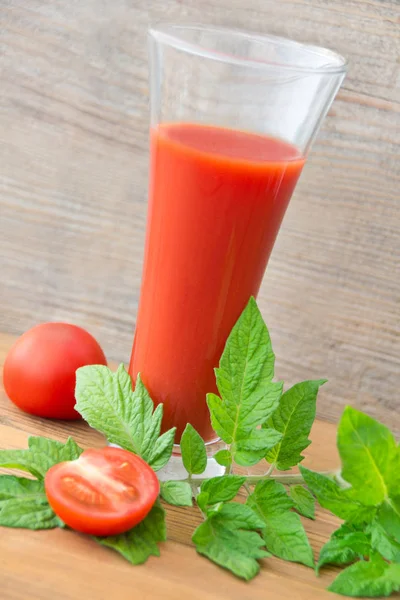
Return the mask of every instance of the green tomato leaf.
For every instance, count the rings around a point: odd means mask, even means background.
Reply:
[[[143,423],[148,422],[151,417],[151,412],[148,400],[141,392],[134,398],[132,387],[128,374],[122,364],[115,373],[105,366],[92,365],[79,368],[76,373],[76,385],[75,394],[77,402],[76,409],[92,427],[103,433],[107,438],[109,442],[140,455],[144,435],[143,428]]]
[[[202,509],[204,514],[209,518],[215,515],[221,511],[224,506],[225,506],[223,502],[218,502],[220,503],[214,504],[211,506],[207,506],[206,505],[204,509]],[[207,496],[206,494],[205,498],[205,500]]]
[[[364,532],[353,532],[346,535],[338,537],[333,536],[321,549],[317,566],[317,571],[326,564],[344,565],[354,561],[365,556],[369,556],[371,549],[371,543],[369,538]]]
[[[262,519],[264,523],[262,533],[267,549],[276,556],[285,560],[297,562],[313,567],[314,563],[312,550],[299,516],[290,510],[293,506],[293,502],[289,498],[283,485],[271,480],[267,480],[257,483],[253,493],[248,498],[246,504],[250,506]]]
[[[77,460],[79,458],[83,451],[72,438],[68,438],[66,443],[59,442],[45,437],[29,437],[28,442],[29,449],[32,455],[36,456],[40,456],[40,461],[44,471],[45,472],[53,466],[61,462]]]
[[[301,485],[295,485],[290,487],[289,493],[294,505],[295,510],[304,516],[311,519],[315,519],[315,500],[312,494],[306,488]]]
[[[172,505],[179,506],[192,506],[192,491],[189,483],[181,481],[166,481],[161,483],[161,497],[168,503]]]
[[[209,498],[209,494],[206,492],[200,492],[196,497],[196,502],[201,511],[204,513],[207,511],[208,504]]]
[[[29,450],[0,450],[0,467],[13,469],[14,468],[19,470],[28,472],[38,479],[43,479],[45,472],[41,463],[36,461]]]
[[[244,441],[257,427],[265,422],[277,407],[282,391],[282,383],[275,383],[271,382],[274,372],[274,356],[268,331],[255,301],[251,298],[228,338],[219,366],[216,370],[217,385],[221,398],[213,394],[208,394],[207,399],[213,427],[217,434],[228,444]],[[244,448],[244,462],[254,464],[260,459],[255,457],[250,458],[252,451]],[[241,455],[239,449],[239,460]]]
[[[273,428],[283,436],[273,449],[267,452],[266,457],[271,464],[275,464],[279,470],[286,470],[296,465],[304,459],[301,452],[308,447],[311,442],[308,438],[316,413],[316,401],[319,388],[327,380],[318,380],[314,381],[306,381],[296,384],[282,395],[278,408],[269,420],[267,426]]]
[[[61,462],[78,459],[83,450],[74,442],[73,438],[69,438],[66,443],[59,442],[54,440],[42,437],[29,437],[28,442],[29,450],[0,450],[0,467],[9,468],[14,468],[28,472],[38,479],[43,479],[48,469],[54,465]]]
[[[255,395],[259,397],[263,395],[266,382],[272,381],[274,374],[274,365],[275,359],[268,330],[254,298],[251,298],[231,331],[222,354],[219,367],[216,371],[217,386],[221,395],[228,407],[229,412],[235,412],[235,407],[246,402],[246,398]]]
[[[229,444],[242,441],[254,431],[257,430],[258,425],[262,424],[268,416],[278,405],[282,393],[283,383],[267,382],[264,396],[261,399],[254,396],[249,397],[241,404],[236,405],[232,408],[220,398],[214,394],[207,394],[207,403],[210,411],[211,421],[214,430],[221,438],[225,443]]]
[[[230,502],[226,503],[221,503],[219,510],[215,513],[219,515],[214,520],[214,522],[218,522],[231,529],[235,529],[239,528],[248,530],[253,529],[262,529],[264,525],[263,519],[248,505],[235,502]]]
[[[156,441],[153,450],[148,458],[148,464],[152,467],[154,471],[158,471],[167,464],[172,454],[173,449],[174,439],[176,429],[175,427],[162,434]]]
[[[240,405],[236,405],[235,428],[233,440],[242,439],[244,435],[265,422],[268,417],[274,412],[278,405],[282,394],[283,386],[283,382],[270,382],[264,383],[263,392],[259,391],[260,397],[255,394],[248,396],[246,400]]]
[[[212,515],[195,530],[192,538],[198,553],[203,555],[219,565],[229,570],[237,576],[249,581],[259,572],[260,566],[257,560],[270,555],[263,549],[264,543],[259,533],[250,530],[256,528],[260,525],[259,519],[249,508],[244,505],[233,503],[223,505],[218,512]]]
[[[252,493],[247,499],[246,503],[264,519],[268,518],[270,514],[279,515],[288,512],[295,505],[289,497],[284,486],[282,484],[270,479],[258,482]]]
[[[300,519],[299,515],[293,512],[289,512],[279,515],[269,515],[265,521],[265,525],[262,533],[267,549],[273,554],[278,557],[288,561],[298,562],[310,567],[314,567],[314,562],[313,553],[305,531]]]
[[[263,459],[267,450],[275,446],[282,437],[282,434],[272,429],[255,429],[249,433],[241,434],[239,435],[233,447],[234,459],[237,464],[243,466],[251,466],[256,464]]]
[[[221,502],[226,502],[234,499],[238,493],[240,488],[244,483],[247,478],[235,475],[227,475],[225,476],[220,476],[209,479],[203,482],[200,489],[202,494],[207,494],[207,500],[206,504],[215,504]]]
[[[336,530],[331,534],[331,538],[342,538],[347,536],[348,534],[356,532],[364,532],[365,526],[366,525],[358,524],[356,525],[349,522],[345,522]]]
[[[119,380],[125,381],[123,389],[126,398],[132,398],[134,405],[134,409],[132,412],[132,426],[135,433],[135,442],[140,449],[140,454],[143,459],[148,461],[154,446],[160,434],[163,412],[163,405],[158,405],[154,411],[154,406],[149,394],[143,383],[139,374],[137,378],[134,392],[132,394],[132,380],[124,368],[120,370]]]
[[[50,529],[63,525],[59,518],[57,517],[49,505],[46,496],[43,482],[9,475],[2,475],[0,478],[0,526],[18,528],[24,528],[33,530]]]
[[[340,573],[329,587],[329,591],[348,596],[355,597],[373,597],[388,596],[392,593],[400,590],[400,564],[388,564],[382,557],[376,555],[369,561],[360,561],[348,567]]]
[[[226,449],[221,449],[223,450],[218,451],[213,457],[219,465],[227,467],[228,465],[229,467],[232,462],[232,456],[230,451]]]
[[[210,392],[207,396],[207,404],[209,409],[212,427],[218,436],[227,444],[231,444],[233,440],[233,433],[235,430],[235,420],[228,412],[222,400],[216,395]]]
[[[300,470],[305,482],[311,491],[316,497],[320,505],[339,517],[353,523],[367,523],[372,521],[376,512],[376,508],[372,506],[367,506],[361,503],[354,495],[354,490],[351,488],[344,489],[338,486],[334,481],[323,475],[300,466]]]
[[[181,452],[183,464],[189,474],[199,474],[203,473],[207,465],[207,457],[205,444],[203,440],[196,430],[188,423],[182,435],[180,443]]]
[[[385,559],[395,562],[400,563],[400,543],[396,541],[394,537],[389,534],[385,529],[376,519],[371,525],[369,529],[371,536],[371,543],[372,549],[380,553]]]
[[[166,540],[166,532],[165,511],[157,501],[144,520],[128,532],[116,536],[102,537],[94,538],[102,545],[108,547],[118,552],[132,564],[137,565],[144,563],[151,556],[159,556],[160,554],[158,543]]]
[[[377,515],[377,521],[389,534],[393,536],[396,541],[400,544],[400,496],[397,497],[386,499],[379,507]]]
[[[400,489],[400,453],[395,440],[389,429],[367,415],[350,407],[346,407],[339,424],[338,433],[338,448],[342,463],[342,477],[353,486],[355,491],[364,504],[377,505],[393,494],[398,494]]]
[[[77,400],[76,409],[91,426],[104,434],[109,442],[122,447],[139,455],[151,465],[154,470],[158,470],[167,463],[172,453],[175,428],[171,429],[159,437],[163,410],[161,404],[154,410],[154,405],[138,374],[135,390],[133,391],[130,377],[121,363],[116,373],[112,372],[107,366],[95,365],[82,367],[77,370],[75,395]]]

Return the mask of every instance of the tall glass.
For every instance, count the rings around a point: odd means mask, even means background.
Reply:
[[[311,145],[345,75],[347,61],[331,51],[272,36],[259,36],[229,29],[171,25],[154,28],[149,33],[151,89],[151,165],[147,233],[141,294],[130,368],[134,380],[139,372],[155,403],[164,403],[164,428],[177,426],[177,442],[187,422],[191,423],[207,442],[216,438],[211,426],[206,405],[206,392],[216,392],[213,368],[217,366],[228,334],[251,296],[257,295],[280,225]]]

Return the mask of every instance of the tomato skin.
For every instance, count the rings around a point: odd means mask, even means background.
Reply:
[[[130,452],[117,448],[107,447],[99,450],[91,449],[84,451],[79,459],[57,464],[50,468],[45,477],[45,490],[50,505],[54,511],[66,525],[82,533],[98,536],[118,535],[131,529],[147,516],[159,495],[160,485],[155,473],[144,460]]]
[[[106,357],[96,340],[85,329],[66,323],[45,323],[34,327],[22,335],[13,345],[6,358],[3,371],[3,382],[7,395],[21,410],[40,417],[73,420],[82,418],[74,408],[75,402],[74,394],[76,378],[75,372],[78,367],[93,364],[107,365]]]

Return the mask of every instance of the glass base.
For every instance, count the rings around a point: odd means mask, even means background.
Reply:
[[[156,473],[159,480],[162,481],[187,479],[188,474],[183,465],[179,444],[174,444],[172,456],[166,465]],[[192,480],[210,478],[223,475],[226,468],[218,464],[213,457],[218,451],[227,447],[225,443],[218,439],[210,442],[206,443],[207,461],[207,465],[205,471],[199,475],[192,475]],[[112,447],[121,448],[117,444],[108,443],[108,446]]]
[[[173,453],[167,465],[158,471],[157,475],[160,481],[173,480],[180,480],[188,478],[188,474],[183,464],[179,445],[174,445]],[[200,475],[193,475],[191,480],[210,478],[223,475],[226,468],[218,464],[213,457],[219,450],[226,448],[226,444],[218,439],[206,444],[207,458],[207,465],[205,471]]]

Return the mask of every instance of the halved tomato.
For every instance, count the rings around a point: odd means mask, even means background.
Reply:
[[[100,536],[117,535],[132,528],[146,517],[158,497],[160,486],[156,475],[146,462],[132,453],[118,448],[108,447],[101,449],[91,449],[84,451],[78,460],[60,463],[50,468],[45,477],[45,489],[50,506],[65,524],[78,531],[88,534]]]

